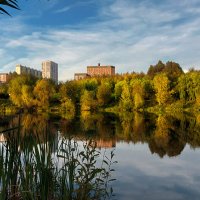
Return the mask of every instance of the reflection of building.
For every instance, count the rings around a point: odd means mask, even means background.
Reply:
[[[74,75],[74,79],[77,80],[83,79],[88,77],[90,76],[86,73],[75,73]]]
[[[96,147],[99,148],[111,148],[116,147],[116,140],[112,139],[108,140],[107,140],[100,139],[95,141],[96,143]]]
[[[10,76],[6,73],[0,73],[0,83],[7,83],[8,79],[8,76]]]
[[[34,69],[24,66],[23,66],[19,64],[17,65],[16,66],[16,73],[20,75],[25,74],[29,74],[39,78],[42,78],[42,72],[38,70]]]
[[[98,66],[88,66],[87,69],[87,74],[91,76],[108,76],[115,75],[115,67],[113,66],[107,65],[109,66],[101,66],[99,62]]]
[[[45,61],[43,62],[42,63],[42,77],[44,78],[51,79],[57,83],[58,83],[58,64],[52,61]]]

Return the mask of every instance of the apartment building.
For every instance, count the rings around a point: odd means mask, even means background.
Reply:
[[[101,66],[99,62],[98,66],[87,66],[87,74],[92,77],[93,76],[110,76],[115,75],[115,66],[108,65],[106,66]]]
[[[42,63],[42,76],[43,78],[52,79],[54,81],[56,82],[54,83],[58,83],[58,64],[52,61],[45,61],[43,62]]]
[[[115,75],[115,66],[108,65],[102,66],[101,66],[99,62],[98,66],[87,66],[87,73],[75,73],[74,75],[74,79],[77,80],[83,79],[88,77],[99,76],[110,76]]]
[[[74,76],[74,80],[80,80],[85,78],[90,77],[87,73],[75,73]]]
[[[16,73],[20,75],[25,74],[29,74],[39,78],[42,78],[42,72],[38,70],[24,66],[23,66],[19,64],[17,65],[16,66]]]
[[[8,81],[9,76],[8,73],[0,73],[0,83],[7,83]]]

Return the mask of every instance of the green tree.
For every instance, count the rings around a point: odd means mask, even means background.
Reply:
[[[189,72],[189,73],[181,75],[178,80],[177,89],[179,93],[179,97],[180,99],[185,101],[185,103],[189,101],[196,101],[196,99],[198,96],[200,92],[200,73],[198,72]]]
[[[133,105],[133,104],[131,96],[130,88],[127,82],[123,85],[122,92],[120,102],[119,107],[120,105],[120,109],[127,111],[130,111],[132,109]]]
[[[96,78],[88,78],[90,79],[85,79],[84,82],[83,80],[84,88],[89,91],[96,91],[98,87],[98,82]]]
[[[76,103],[80,101],[81,91],[82,91],[82,87],[79,83],[81,82],[75,81],[68,81],[65,83],[60,85],[59,92],[61,97],[61,101],[66,98],[68,98],[72,100],[74,104],[75,103]]]
[[[8,85],[6,84],[0,84],[0,99],[3,98],[4,99],[8,99],[9,98],[8,91]]]
[[[21,97],[23,102],[23,106],[28,107],[26,108],[30,108],[35,105],[33,93],[33,90],[31,86],[27,85],[23,85],[22,87],[22,91],[21,89],[22,96]]]
[[[97,109],[97,100],[96,100],[94,91],[88,91],[86,89],[81,97],[81,110],[84,111],[93,111]]]
[[[122,92],[123,85],[126,83],[123,79],[123,81],[117,81],[117,83],[115,85],[114,92],[115,100],[118,102],[120,99]]]
[[[151,77],[153,77],[157,74],[163,72],[163,71],[165,67],[165,65],[162,61],[158,61],[158,62],[155,66],[151,65],[148,70],[147,74]]]
[[[23,76],[18,76],[12,79],[9,83],[8,93],[9,93],[11,101],[16,105],[20,107],[21,107],[25,106],[27,102],[26,95],[27,95],[26,92],[30,93],[29,94],[28,93],[29,97],[31,92],[29,87],[33,86],[35,81],[31,76],[21,75]],[[29,88],[28,90],[26,89]]]
[[[105,83],[103,82],[98,88],[97,95],[97,99],[100,106],[105,106],[109,104],[111,100],[112,96],[112,92],[111,87],[109,84],[110,83]]]
[[[182,69],[178,63],[170,61],[168,61],[165,66],[164,70],[162,71],[166,73],[169,79],[175,83],[175,82],[178,78],[180,75],[184,74],[183,70]]]
[[[47,108],[49,107],[50,103],[50,101],[55,93],[55,86],[51,80],[43,79],[38,81],[37,80],[36,86],[34,88],[34,95],[36,98],[36,105],[40,107]]]
[[[140,108],[144,106],[145,89],[143,79],[134,79],[131,81],[132,91],[132,97],[134,101],[134,106],[136,109]]]

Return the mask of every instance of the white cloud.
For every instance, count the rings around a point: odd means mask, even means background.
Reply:
[[[70,6],[66,6],[66,7],[56,10],[55,13],[62,13],[67,11],[71,9],[71,7]]]
[[[186,10],[173,10],[174,5],[165,9],[161,6],[157,6],[141,3],[136,5],[127,0],[116,0],[111,4],[100,8],[99,13],[99,22],[91,24],[80,24],[79,29],[67,28],[50,28],[40,29],[21,32],[21,34],[14,32],[14,34],[10,33],[12,25],[8,23],[5,27],[10,34],[4,35],[4,38],[0,37],[0,41],[3,45],[0,52],[0,64],[5,66],[0,71],[5,70],[14,70],[15,64],[19,63],[31,66],[35,66],[39,69],[43,60],[49,59],[59,63],[59,80],[72,79],[75,72],[86,72],[86,65],[94,65],[98,63],[116,65],[116,72],[139,71],[147,71],[150,64],[154,64],[160,59],[164,61],[171,60],[179,62],[185,70],[192,66],[198,67],[200,64],[199,56],[200,48],[198,44],[200,40],[199,32],[200,30],[200,21],[199,17],[194,17],[181,23],[177,23],[177,20],[183,20],[185,14],[196,8],[187,5]],[[30,28],[25,25],[18,22],[18,25],[22,31]],[[184,7],[184,2],[176,7],[180,8]]]

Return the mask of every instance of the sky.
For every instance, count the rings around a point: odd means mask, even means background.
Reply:
[[[20,64],[41,70],[41,63],[45,60],[51,60],[59,64],[59,80],[62,81],[73,79],[74,73],[86,72],[87,65],[96,65],[100,63],[103,65],[115,65],[117,73],[136,72],[147,72],[150,65],[154,65],[161,59],[163,62],[172,61],[178,62],[185,71],[192,67],[200,69],[200,0],[19,0],[20,11],[14,10],[7,8],[12,17],[5,15],[0,15],[0,72],[6,72],[15,71],[16,64]]]

